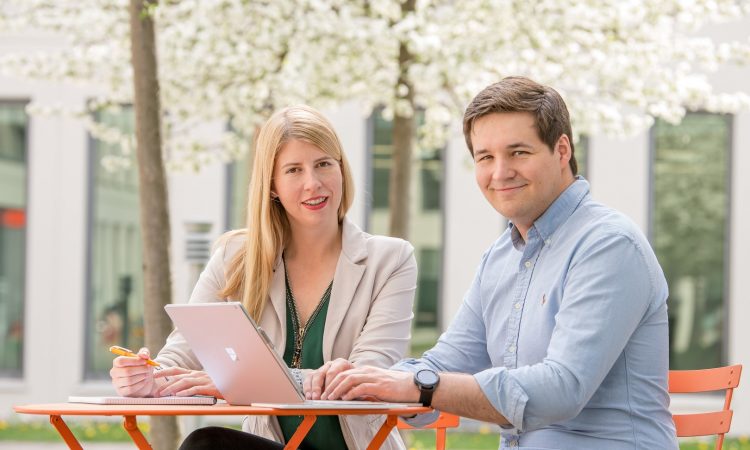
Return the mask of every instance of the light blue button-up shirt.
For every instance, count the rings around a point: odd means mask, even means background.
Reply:
[[[667,283],[650,245],[634,223],[618,212],[591,200],[588,182],[579,176],[529,229],[526,243],[512,223],[484,255],[474,280],[454,320],[433,349],[425,353],[421,359],[400,361],[394,368],[415,371],[426,366],[438,371],[472,373],[490,402],[512,425],[502,430],[501,448],[580,450],[670,450],[678,448],[667,393],[668,359]]]

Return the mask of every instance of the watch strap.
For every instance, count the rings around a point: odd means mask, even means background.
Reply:
[[[432,399],[434,392],[434,387],[429,389],[424,388],[420,386],[420,394],[419,403],[426,407],[430,407],[431,405]]]

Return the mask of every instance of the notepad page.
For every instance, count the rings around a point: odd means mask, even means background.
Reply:
[[[82,403],[108,405],[212,405],[216,403],[216,398],[208,396],[202,396],[180,397],[175,396],[159,397],[130,397],[108,396],[71,396],[67,399],[69,403]]]

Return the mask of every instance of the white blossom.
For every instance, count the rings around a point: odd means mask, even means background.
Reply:
[[[424,110],[424,123],[417,132],[423,148],[437,148],[447,140],[450,126],[460,121],[465,106],[481,88],[508,75],[524,75],[557,88],[568,102],[576,133],[625,135],[642,130],[659,117],[675,123],[690,109],[730,112],[750,106],[750,96],[741,92],[717,92],[708,81],[709,74],[725,66],[750,63],[750,42],[715,42],[699,34],[706,25],[741,19],[750,13],[749,0],[573,0],[566,2],[547,0],[417,0],[415,11],[403,15],[401,0],[256,0],[164,0],[153,10],[157,33],[157,50],[164,122],[165,155],[170,168],[193,168],[212,160],[234,158],[246,151],[257,126],[277,107],[306,102],[322,109],[357,98],[365,115],[382,105],[384,117]],[[126,153],[133,143],[105,125],[95,121],[92,113],[132,102],[132,68],[130,64],[128,0],[7,0],[0,4],[0,26],[10,32],[28,30],[59,36],[59,45],[43,53],[11,53],[0,56],[0,72],[14,76],[96,86],[101,93],[87,102],[86,110],[66,111],[69,115],[82,118],[94,137],[119,144]],[[413,57],[407,73],[415,104],[403,99],[409,88],[399,82],[399,45],[404,43]],[[207,122],[225,124],[225,132],[207,135],[194,131]],[[59,106],[31,104],[29,112],[61,113]]]

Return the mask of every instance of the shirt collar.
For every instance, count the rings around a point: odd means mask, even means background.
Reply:
[[[583,199],[589,192],[589,183],[582,176],[578,175],[573,183],[564,190],[558,197],[534,223],[533,226],[543,241],[547,241],[557,229],[561,225],[570,217]],[[510,229],[512,242],[515,248],[523,247],[524,242],[518,230],[510,220],[508,226]]]

